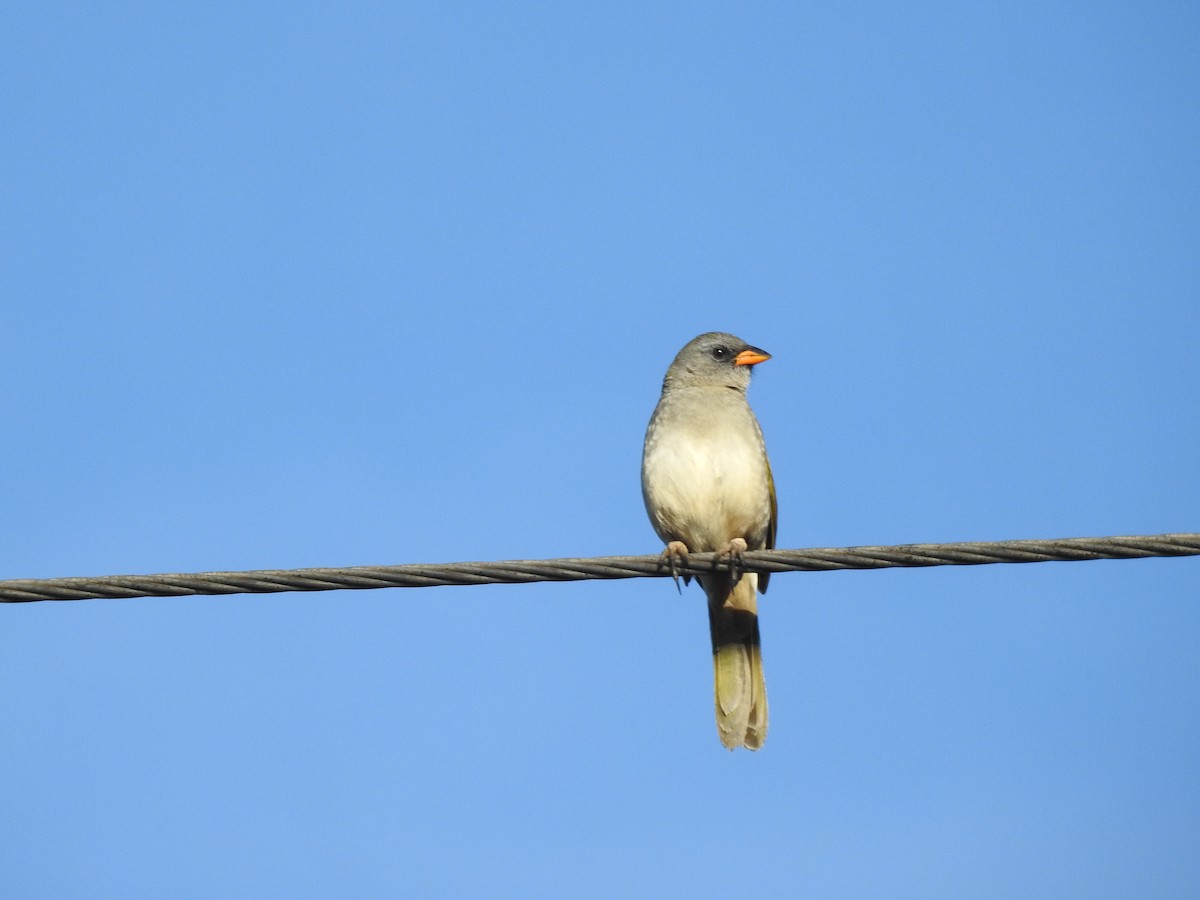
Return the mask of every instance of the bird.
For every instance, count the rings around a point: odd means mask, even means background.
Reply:
[[[729,333],[709,332],[696,337],[681,349],[665,373],[661,394],[646,431],[641,471],[643,498],[652,526],[666,547],[661,556],[673,575],[688,553],[715,552],[729,561],[729,568],[696,576],[707,597],[713,659],[716,722],[721,743],[727,748],[761,749],[767,735],[767,701],[762,665],[756,591],[766,592],[770,575],[736,571],[745,550],[774,549],[777,524],[776,494],[762,431],[746,397],[753,367],[771,358],[769,353]]]

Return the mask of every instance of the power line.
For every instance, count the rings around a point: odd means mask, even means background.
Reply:
[[[57,578],[0,581],[0,602],[179,596],[512,583],[671,576],[659,555],[513,561],[172,574]],[[1200,533],[1176,533],[1144,536],[918,544],[747,552],[738,567],[742,571],[766,572],[809,571],[1115,559],[1200,555]],[[728,567],[728,559],[715,560],[712,553],[696,553],[679,567],[679,574],[694,575]]]

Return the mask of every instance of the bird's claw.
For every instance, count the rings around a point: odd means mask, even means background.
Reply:
[[[724,560],[728,562],[731,575],[734,581],[738,580],[741,573],[740,569],[743,565],[743,556],[749,546],[744,538],[738,537],[732,539],[715,554],[714,563]]]
[[[679,565],[687,561],[688,553],[688,547],[681,541],[670,541],[660,556],[660,566],[666,564],[677,589],[681,594],[682,590],[679,582],[680,576]],[[688,575],[683,575],[685,585],[690,580]]]

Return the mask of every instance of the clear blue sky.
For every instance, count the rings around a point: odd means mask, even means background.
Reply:
[[[3,342],[0,578],[650,553],[661,549],[643,513],[638,476],[642,435],[669,359],[695,333],[727,329],[773,353],[750,389],[777,473],[781,547],[1200,531],[1200,13],[1194,4],[429,3],[427,4],[16,4],[0,30]],[[0,608],[0,882],[16,898],[808,896],[950,898],[1193,897],[1200,876],[1200,559],[778,575],[761,607],[773,727],[761,754],[724,752],[715,737],[703,595],[660,581],[37,604]]]

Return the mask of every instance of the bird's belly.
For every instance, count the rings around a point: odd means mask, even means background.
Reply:
[[[656,530],[663,541],[680,540],[693,552],[721,550],[732,538],[743,537],[752,550],[765,547],[767,526],[770,518],[770,501],[766,465],[760,448],[742,440],[721,441],[675,441],[652,448],[646,459],[643,483],[647,506]]]

